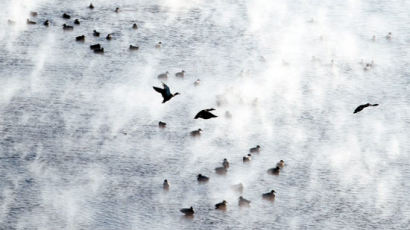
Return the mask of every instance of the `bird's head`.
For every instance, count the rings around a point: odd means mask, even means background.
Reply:
[[[174,96],[179,95],[181,94],[177,92],[172,95]]]

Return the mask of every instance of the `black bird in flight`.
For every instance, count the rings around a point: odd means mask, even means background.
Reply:
[[[161,103],[164,103],[168,101],[172,98],[177,95],[179,95],[179,93],[177,92],[173,94],[171,92],[169,88],[166,84],[162,83],[163,84],[163,88],[162,89],[158,87],[155,87],[154,85],[153,89],[159,93],[161,93],[161,94],[163,98],[163,102]]]
[[[211,109],[206,109],[202,110],[196,114],[197,115],[193,118],[196,119],[200,118],[204,119],[208,119],[216,117],[218,117],[210,112],[211,111],[216,110],[213,108],[209,108]]]
[[[365,108],[371,106],[378,106],[378,104],[372,104],[368,103],[366,104],[360,105],[355,109],[353,113],[354,113],[354,114],[359,112],[363,110]]]

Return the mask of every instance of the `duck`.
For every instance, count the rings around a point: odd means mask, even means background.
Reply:
[[[233,185],[232,184],[231,189],[232,189],[237,192],[242,193],[244,188],[243,184],[241,183]]]
[[[366,71],[370,70],[372,66],[372,64],[370,63],[366,63],[364,69],[362,70]]]
[[[260,147],[258,144],[257,146],[249,149],[249,152],[252,153],[259,153],[260,151]]]
[[[70,25],[63,24],[63,30],[73,30],[73,26],[68,26]]]
[[[104,48],[100,47],[102,48],[92,50],[95,52],[93,53],[103,54],[104,52]]]
[[[225,158],[224,158],[222,163],[223,167],[227,169],[228,167],[229,169],[229,163],[227,159]]]
[[[181,72],[177,72],[175,75],[176,77],[183,78],[184,76],[185,71],[183,69]]]
[[[173,94],[171,92],[168,86],[164,83],[161,84],[163,84],[163,88],[162,89],[158,87],[155,87],[154,85],[153,89],[162,95],[163,99],[162,103],[164,103],[168,101],[174,97],[180,94],[177,92]]]
[[[162,43],[163,42],[158,42],[155,46],[155,48],[159,49],[160,47],[161,49]]]
[[[280,168],[282,168],[286,165],[285,164],[283,160],[280,160],[277,164],[276,166]]]
[[[164,73],[162,73],[157,76],[158,79],[163,80],[167,80],[168,78],[168,76],[169,72],[167,71]]]
[[[186,208],[180,209],[180,212],[184,213],[186,215],[190,216],[194,215],[195,212],[194,211],[192,205],[190,208]]]
[[[223,167],[217,167],[216,169],[215,167],[215,172],[220,175],[223,175],[227,173],[227,168]]]
[[[98,43],[99,44],[90,45],[90,49],[93,50],[100,49],[101,47],[102,46]]]
[[[271,200],[271,201],[275,199],[275,192],[276,191],[272,190],[270,192],[262,194],[262,198],[267,200]]]
[[[11,25],[15,25],[15,21],[8,19],[8,24]]]
[[[111,40],[112,38],[112,34],[108,34],[106,37],[106,40]]]
[[[161,121],[159,121],[158,126],[161,128],[165,128],[166,127],[166,123]]]
[[[387,41],[388,40],[391,40],[392,38],[392,34],[390,31],[386,36]]]
[[[135,22],[132,26],[132,29],[138,29],[138,27],[136,23]]]
[[[209,177],[205,176],[201,174],[198,174],[197,177],[197,181],[200,182],[208,182],[209,181]]]
[[[266,171],[270,174],[275,175],[279,175],[280,171],[280,167],[279,166],[275,166],[277,167],[269,169]]]
[[[75,23],[73,24],[80,25],[80,23],[79,19],[75,19],[74,22]]]
[[[90,9],[94,9],[94,7],[92,3],[89,3],[91,4],[87,7]]]
[[[168,181],[167,180],[166,178],[163,183],[163,189],[165,190],[169,190],[170,185]]]
[[[140,48],[137,46],[130,45],[129,48],[129,50],[137,50]]]
[[[76,41],[79,41],[84,42],[85,40],[85,36],[83,35],[76,37]]]
[[[66,19],[70,19],[71,17],[71,16],[65,13],[63,13],[62,18]]]
[[[218,117],[210,112],[210,111],[214,111],[216,109],[212,108],[209,108],[211,109],[206,109],[202,110],[195,115],[194,119],[202,118],[203,119],[208,119],[214,118]]]
[[[198,86],[200,83],[200,79],[197,79],[194,83],[193,82],[194,86]]]
[[[93,31],[93,36],[98,37],[100,36],[100,33],[98,31],[94,30]]]
[[[36,24],[36,22],[32,21],[28,19],[27,18],[26,23],[31,25]]]
[[[120,9],[118,6],[115,10],[115,13],[119,13]]]
[[[247,154],[247,155],[243,157],[243,162],[246,163],[251,161],[251,154]]]
[[[31,11],[30,14],[31,16],[35,17],[39,14],[37,12]]]
[[[215,204],[215,209],[222,210],[226,210],[227,204],[227,203],[224,199],[222,202]]]
[[[196,137],[201,135],[202,129],[199,128],[198,130],[191,131],[190,134],[192,137]]]
[[[373,104],[367,103],[365,104],[360,105],[354,110],[353,114],[357,113],[361,111],[365,108],[371,106],[378,106],[378,104]]]
[[[44,21],[43,25],[47,27],[48,27],[50,23],[49,20],[45,20],[47,21]]]
[[[241,196],[239,198],[238,205],[242,207],[246,207],[250,206],[251,201],[250,201],[246,199]]]

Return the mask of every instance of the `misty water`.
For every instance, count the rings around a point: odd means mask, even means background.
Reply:
[[[410,57],[410,2],[385,0],[309,1],[295,0],[281,1],[131,0],[119,1],[95,0],[93,10],[87,8],[90,2],[78,0],[35,0],[31,1],[1,0],[0,5],[0,191],[0,229],[410,229],[410,223],[410,132],[410,71],[408,64]],[[161,96],[151,86],[162,86],[156,75],[166,72],[170,73],[166,82],[172,91],[181,93],[163,105]],[[197,111],[214,107],[217,118],[207,120],[193,119]],[[226,176],[217,175],[214,170],[226,157],[231,164]],[[253,154],[250,164],[243,164],[242,159],[256,144],[261,146],[260,154]],[[266,172],[282,159],[286,164],[278,177]],[[273,189],[277,192],[275,202],[264,201],[261,195]],[[88,46],[99,42],[104,48],[105,54],[94,54]],[[354,115],[354,108],[364,103],[378,103],[379,107],[369,107]],[[179,209],[191,207],[195,210],[194,218],[185,218]],[[238,207],[238,199],[241,195],[252,202],[250,207]],[[63,31],[62,24],[72,25],[76,17],[81,21],[72,31]],[[209,183],[198,184],[195,176],[200,173],[210,177]],[[215,210],[213,206],[223,200],[228,202],[226,212]],[[199,128],[204,130],[199,138],[192,138],[188,133]],[[240,183],[244,185],[243,193],[232,190],[231,186]],[[161,189],[164,178],[170,182],[169,192]],[[178,79],[174,73],[186,70],[184,79]],[[75,42],[75,36],[86,35],[85,42]],[[138,51],[127,50],[130,44],[140,46]],[[165,129],[158,128],[159,120],[168,123]],[[73,17],[67,21],[60,16],[66,12]],[[26,18],[36,21],[37,25],[26,25]],[[94,28],[102,34],[98,38],[91,35]],[[41,25],[47,18],[51,23],[49,27]],[[112,33],[112,41],[105,40],[107,33]],[[30,11],[39,12],[37,17],[30,16]],[[163,44],[159,50],[155,46],[160,40]],[[132,29],[132,23],[137,23],[138,30]],[[15,21],[14,25],[7,24],[9,19]],[[393,38],[385,39],[390,31]],[[232,117],[224,116],[228,110]],[[200,85],[193,84],[199,78]]]

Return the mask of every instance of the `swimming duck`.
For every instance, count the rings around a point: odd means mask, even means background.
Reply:
[[[165,128],[166,127],[166,123],[161,121],[159,121],[158,126],[161,128]]]
[[[80,25],[80,23],[79,19],[75,19],[74,22],[75,23],[73,24]]]
[[[31,16],[35,17],[39,14],[37,12],[31,11],[30,14]]]
[[[233,185],[230,187],[235,191],[241,193],[243,192],[244,187],[242,183],[237,184]]]
[[[194,82],[194,86],[198,86],[200,83],[200,79],[198,79]]]
[[[32,25],[37,23],[28,19],[26,21],[27,24],[31,24]]]
[[[249,149],[249,152],[252,153],[259,153],[260,151],[260,147],[258,144],[257,146]]]
[[[70,25],[63,24],[63,30],[73,30],[73,26],[68,26]]]
[[[202,174],[198,174],[197,177],[197,181],[200,182],[208,182],[209,181],[209,177],[203,176]]]
[[[387,41],[388,40],[391,40],[392,38],[392,34],[390,31],[386,36]]]
[[[227,173],[227,168],[223,167],[217,167],[216,169],[215,167],[215,172],[220,175],[223,175]]]
[[[226,158],[224,158],[222,164],[224,168],[229,168],[229,163]]]
[[[180,72],[178,72],[174,75],[177,77],[183,78],[184,76],[185,71],[183,70]]]
[[[137,50],[140,48],[137,46],[130,45],[129,48],[129,50]]]
[[[44,21],[43,25],[48,27],[50,23],[49,20],[45,20],[47,21]]]
[[[163,183],[163,189],[165,190],[169,190],[170,185],[168,181],[167,180],[166,178]]]
[[[198,130],[191,131],[190,134],[191,136],[196,137],[201,135],[202,129],[198,129]]]
[[[158,87],[155,87],[154,85],[153,89],[162,95],[163,99],[162,103],[164,103],[168,101],[172,98],[177,95],[179,95],[179,93],[177,92],[173,94],[171,92],[169,88],[166,84],[162,83],[163,84],[163,88],[162,89]]]
[[[210,111],[214,111],[216,109],[212,108],[209,108],[211,109],[206,109],[202,110],[199,112],[198,112],[194,118],[195,119],[201,118],[204,119],[209,119],[217,117],[217,116],[211,113]]]
[[[113,35],[109,34],[106,36],[106,40],[111,40],[112,38],[112,36]]]
[[[155,46],[155,48],[159,49],[160,47],[161,49],[162,42],[158,42]]]
[[[355,109],[353,113],[354,113],[354,114],[359,112],[363,110],[365,108],[371,106],[378,106],[378,104],[372,104],[368,103],[366,104],[360,105]]]
[[[277,167],[269,169],[266,171],[270,174],[275,175],[279,175],[280,171],[280,167],[279,166],[275,166]]]
[[[224,199],[222,202],[218,203],[215,205],[215,209],[224,210],[226,210],[227,203]]]
[[[190,208],[186,208],[180,209],[180,212],[184,213],[184,214],[189,216],[194,215],[194,211],[192,205]]]
[[[239,206],[244,207],[244,206],[246,207],[250,206],[250,202],[252,202],[246,199],[241,196],[239,198],[238,204]]]
[[[93,30],[93,36],[98,37],[100,36],[100,33],[95,30]]]
[[[138,29],[138,27],[136,23],[135,22],[132,26],[133,29]]]
[[[285,164],[283,160],[280,160],[277,164],[276,166],[280,168],[282,168],[286,165]]]
[[[119,13],[120,9],[118,6],[115,10],[116,13]]]
[[[62,17],[65,19],[70,19],[71,17],[71,16],[65,13],[63,13]]]
[[[275,192],[276,191],[272,190],[270,192],[262,194],[263,199],[269,200],[273,201],[275,198]]]
[[[251,154],[246,154],[248,155],[243,157],[243,161],[244,163],[252,161],[251,160]]]
[[[90,45],[90,49],[93,50],[100,49],[101,47],[101,45],[99,44],[93,44],[95,45]]]
[[[83,35],[76,37],[76,41],[79,41],[84,42],[85,40],[85,36]]]
[[[100,47],[102,48],[97,49],[93,49],[94,53],[103,54],[104,52],[104,48]]]
[[[157,76],[158,79],[163,80],[167,80],[168,78],[168,76],[169,72],[167,71],[164,73],[162,73]]]
[[[91,2],[88,8],[90,9],[94,9],[94,7],[92,3]]]

